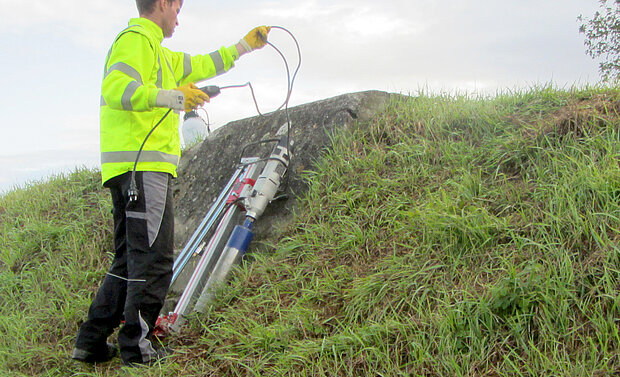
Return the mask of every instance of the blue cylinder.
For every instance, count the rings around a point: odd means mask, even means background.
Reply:
[[[243,226],[237,225],[234,229],[230,237],[228,242],[227,247],[233,248],[245,253],[249,245],[253,238],[253,232],[248,228]]]

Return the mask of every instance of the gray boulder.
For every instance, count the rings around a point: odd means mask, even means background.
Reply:
[[[275,113],[234,121],[216,130],[203,142],[183,154],[180,165],[178,179],[174,180],[175,218],[176,222],[175,229],[176,248],[181,249],[199,225],[212,204],[230,178],[240,160],[242,150],[245,145],[266,139],[274,138],[278,130],[287,123],[287,116],[284,109]],[[290,136],[294,144],[285,193],[289,199],[275,201],[270,204],[263,215],[255,224],[255,240],[260,240],[273,235],[274,230],[288,223],[292,218],[292,212],[297,203],[297,198],[308,188],[300,175],[301,171],[312,170],[317,157],[330,145],[329,135],[338,128],[351,126],[357,121],[368,119],[385,108],[392,94],[379,91],[366,91],[343,95],[295,107],[289,109],[291,125]],[[268,157],[275,144],[271,143],[246,149],[245,157]]]

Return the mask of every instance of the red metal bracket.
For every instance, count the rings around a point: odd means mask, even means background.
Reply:
[[[161,339],[165,338],[166,335],[170,333],[170,328],[176,321],[179,315],[175,313],[170,313],[170,315],[158,317],[155,327],[153,330],[152,335],[157,338]]]
[[[246,178],[237,182],[233,188],[226,202],[227,205],[236,202],[240,197],[243,190],[246,185],[254,186],[256,180],[250,178]],[[245,209],[241,202],[235,203],[242,208]]]

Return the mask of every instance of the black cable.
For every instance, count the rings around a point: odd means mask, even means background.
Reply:
[[[284,107],[287,121],[287,150],[291,153],[290,141],[291,125],[290,115],[288,106],[291,97],[294,84],[302,62],[301,51],[298,41],[292,33],[286,28],[279,26],[271,26],[272,29],[279,29],[288,33],[295,43],[298,54],[298,63],[296,68],[292,77],[291,76],[288,61],[282,52],[273,44],[267,41],[266,44],[270,46],[280,55],[284,62],[287,74],[287,94],[284,103],[275,110],[272,114],[268,115],[263,114],[260,110],[256,96],[253,88],[251,82],[245,84],[220,87],[220,90],[234,88],[249,87],[257,112],[262,117],[273,116]],[[262,140],[258,142],[249,144],[244,147],[241,154],[240,161],[243,157],[245,150],[250,146],[266,142],[279,141],[278,139],[271,139],[269,140]],[[289,180],[289,175],[287,172],[284,186],[288,188]],[[268,158],[263,160],[269,160]]]
[[[199,110],[203,110],[205,114],[207,119],[206,123],[207,127],[207,136],[210,135],[211,132],[210,127],[210,118],[208,112],[204,107],[200,107]]]
[[[246,150],[247,149],[252,146],[273,142],[277,142],[280,140],[278,139],[266,139],[259,141],[246,144],[241,151],[239,161],[241,161]],[[247,165],[240,162],[239,166]],[[257,161],[252,163],[252,164],[257,162],[259,161]]]
[[[139,149],[132,171],[130,185],[128,192],[129,200],[131,202],[136,201],[138,198],[139,191],[138,191],[135,179],[136,170],[139,159],[143,149],[148,139],[155,129],[159,126],[172,110],[173,109],[169,109],[164,115],[157,123],[149,132],[143,141],[142,145]]]
[[[290,155],[291,154],[290,141],[291,123],[289,111],[288,106],[290,98],[292,94],[293,86],[302,63],[301,50],[298,42],[294,35],[287,29],[283,27],[279,26],[271,26],[271,28],[278,29],[282,30],[289,34],[293,40],[296,46],[298,54],[298,64],[291,80],[288,64],[286,58],[280,50],[275,47],[272,43],[268,42],[267,43],[278,52],[284,61],[287,70],[288,90],[287,97],[285,103],[285,111],[287,119],[287,149]],[[290,174],[289,174],[287,169],[285,184],[285,188],[288,187]],[[289,164],[290,166],[290,159]]]
[[[285,106],[287,110],[296,77],[302,64],[301,50],[298,41],[290,31],[283,27],[277,26],[270,26],[274,29],[280,29],[288,33],[296,44],[298,55],[298,64],[292,78],[291,77],[288,62],[283,53],[273,44],[267,41],[266,44],[272,47],[283,59],[287,73],[287,94],[284,103],[277,108],[271,115],[275,114]],[[268,116],[262,113],[260,110],[256,96],[251,81],[244,84],[223,86],[219,88],[221,90],[235,88],[249,87],[258,114],[263,117]],[[290,117],[287,117],[290,125]]]
[[[274,29],[279,29],[288,33],[296,44],[298,55],[298,65],[291,79],[290,71],[287,59],[281,51],[271,43],[267,41],[265,42],[274,49],[283,59],[287,73],[287,94],[284,103],[270,115],[274,115],[284,107],[287,120],[287,149],[291,154],[290,142],[291,121],[288,106],[297,74],[301,66],[302,59],[301,56],[301,50],[298,42],[294,35],[286,28],[279,26],[270,26]],[[134,201],[138,199],[139,192],[135,180],[135,176],[138,162],[143,149],[149,137],[168,115],[172,109],[169,109],[164,115],[150,131],[145,138],[137,154],[132,171],[130,185],[128,192],[129,200]],[[263,117],[268,116],[261,113],[252,84],[250,82],[240,85],[232,85],[220,87],[220,90],[232,88],[239,88],[249,86],[253,100],[259,116]],[[277,139],[270,139],[248,144],[243,148],[240,161],[247,147],[263,143],[278,141]],[[286,181],[285,186],[288,186],[288,174],[286,174]],[[264,160],[270,160],[268,158]],[[209,125],[207,125],[209,130]]]

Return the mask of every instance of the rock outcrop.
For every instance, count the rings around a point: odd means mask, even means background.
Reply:
[[[276,133],[282,126],[287,124],[287,116],[284,110],[278,112],[236,121],[214,131],[205,141],[183,154],[179,170],[179,177],[174,184],[176,228],[175,229],[176,249],[181,249],[196,229],[223,188],[230,178],[240,160],[242,149],[247,144],[275,137]],[[296,198],[306,190],[306,184],[300,176],[300,172],[312,169],[317,158],[330,144],[329,134],[342,127],[347,127],[360,120],[368,119],[385,108],[392,94],[378,91],[368,91],[343,95],[295,107],[289,109],[291,125],[290,134],[294,144],[293,155],[289,169],[288,186],[286,190],[289,199],[271,203],[256,224],[255,239],[259,240],[269,236],[275,224],[284,224],[291,220],[291,212],[297,203]],[[248,148],[244,157],[267,157],[273,148],[274,142],[260,147]]]

